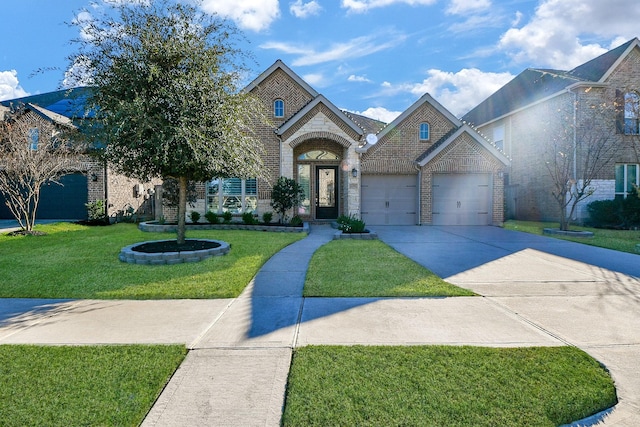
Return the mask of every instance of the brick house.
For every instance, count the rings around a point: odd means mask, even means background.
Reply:
[[[115,173],[101,161],[86,154],[78,156],[77,161],[70,165],[67,173],[59,179],[60,185],[54,183],[44,186],[41,190],[41,197],[37,212],[37,219],[56,219],[79,220],[87,219],[86,203],[104,199],[107,203],[107,215],[113,218],[129,210],[143,216],[153,216],[153,189],[160,182],[142,183]],[[81,126],[82,117],[86,117],[84,110],[89,88],[77,88],[36,95],[1,102],[0,105],[5,112],[20,108],[24,111],[19,120],[26,120],[37,127],[38,122],[45,121],[51,122],[58,126]],[[5,204],[2,195],[0,195],[0,219],[14,219]]]
[[[573,180],[580,181],[586,143],[594,131],[600,132],[615,149],[615,157],[604,165],[604,169],[591,183],[592,194],[579,204],[574,220],[580,221],[588,216],[586,205],[592,201],[627,196],[633,185],[640,184],[640,162],[636,149],[639,145],[640,69],[640,41],[636,38],[569,71],[538,69],[527,69],[468,113],[462,119],[490,138],[511,160],[505,187],[505,201],[507,217],[526,220],[559,220],[559,208],[551,193],[551,179],[544,163],[545,144],[550,144],[544,130],[555,129],[557,133],[568,132],[568,138],[573,138],[576,156]],[[603,113],[594,115],[593,110],[603,106]]]
[[[206,197],[196,209],[217,211],[230,210],[237,214],[251,209],[259,214],[270,210],[270,189],[279,176],[294,178],[304,187],[306,198],[297,213],[306,221],[321,221],[332,220],[343,214],[360,216],[369,225],[396,224],[501,224],[503,220],[503,173],[510,162],[504,154],[474,130],[457,119],[429,95],[425,95],[389,125],[341,110],[316,91],[279,59],[244,89],[262,99],[271,112],[276,129],[265,127],[258,130],[266,154],[264,158],[270,174],[269,180],[211,180],[204,189]]]

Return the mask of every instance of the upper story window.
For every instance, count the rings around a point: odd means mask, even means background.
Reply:
[[[634,187],[640,185],[640,172],[639,174],[640,165],[636,164],[615,164],[615,197],[627,197]]]
[[[421,141],[425,141],[430,139],[430,128],[428,123],[421,123],[420,125],[419,134],[419,138]]]
[[[282,99],[278,99],[274,101],[274,116],[278,118],[280,118],[284,117],[285,113],[284,108],[284,102]]]
[[[640,96],[635,92],[628,92],[624,94],[624,134],[636,135],[640,133],[639,121],[640,115]]]
[[[493,128],[493,142],[496,147],[501,150],[504,150],[504,144],[505,130],[504,125],[500,125]]]
[[[38,149],[39,137],[39,129],[37,128],[30,128],[29,131],[29,144],[30,150],[35,151]]]

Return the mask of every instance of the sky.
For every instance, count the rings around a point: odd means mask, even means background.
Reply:
[[[254,74],[246,83],[280,59],[315,89],[339,108],[387,122],[391,121],[427,92],[459,118],[528,67],[569,70],[627,41],[640,36],[640,1],[629,0],[202,0],[200,6],[205,13],[215,13],[234,22],[247,39],[244,49],[255,57]],[[68,57],[79,49],[70,41],[79,37],[79,28],[67,25],[82,13],[97,14],[111,3],[121,3],[129,0],[4,0],[0,5],[0,100],[54,91],[65,87],[65,72],[69,66]]]

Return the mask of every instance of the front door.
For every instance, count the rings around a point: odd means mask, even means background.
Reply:
[[[316,171],[316,219],[336,219],[338,216],[338,184],[337,180],[338,176],[338,168],[335,166],[317,166]]]

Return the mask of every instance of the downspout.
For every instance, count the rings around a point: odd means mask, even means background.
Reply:
[[[108,162],[104,161],[104,168],[103,183],[104,199],[105,217],[107,221],[111,221],[109,219],[109,212],[108,191],[108,172],[107,163]]]
[[[421,220],[422,195],[421,191],[422,173],[422,169],[419,164],[418,162],[414,162],[414,166],[418,172],[417,193],[418,198],[417,209],[417,217],[418,215],[417,221],[418,225],[422,225]]]
[[[573,108],[573,180],[577,190],[577,137],[577,115],[578,105],[577,92],[573,92],[569,87],[569,92],[573,93],[574,97]],[[574,221],[577,219],[577,212],[574,212],[574,218],[571,219]]]

